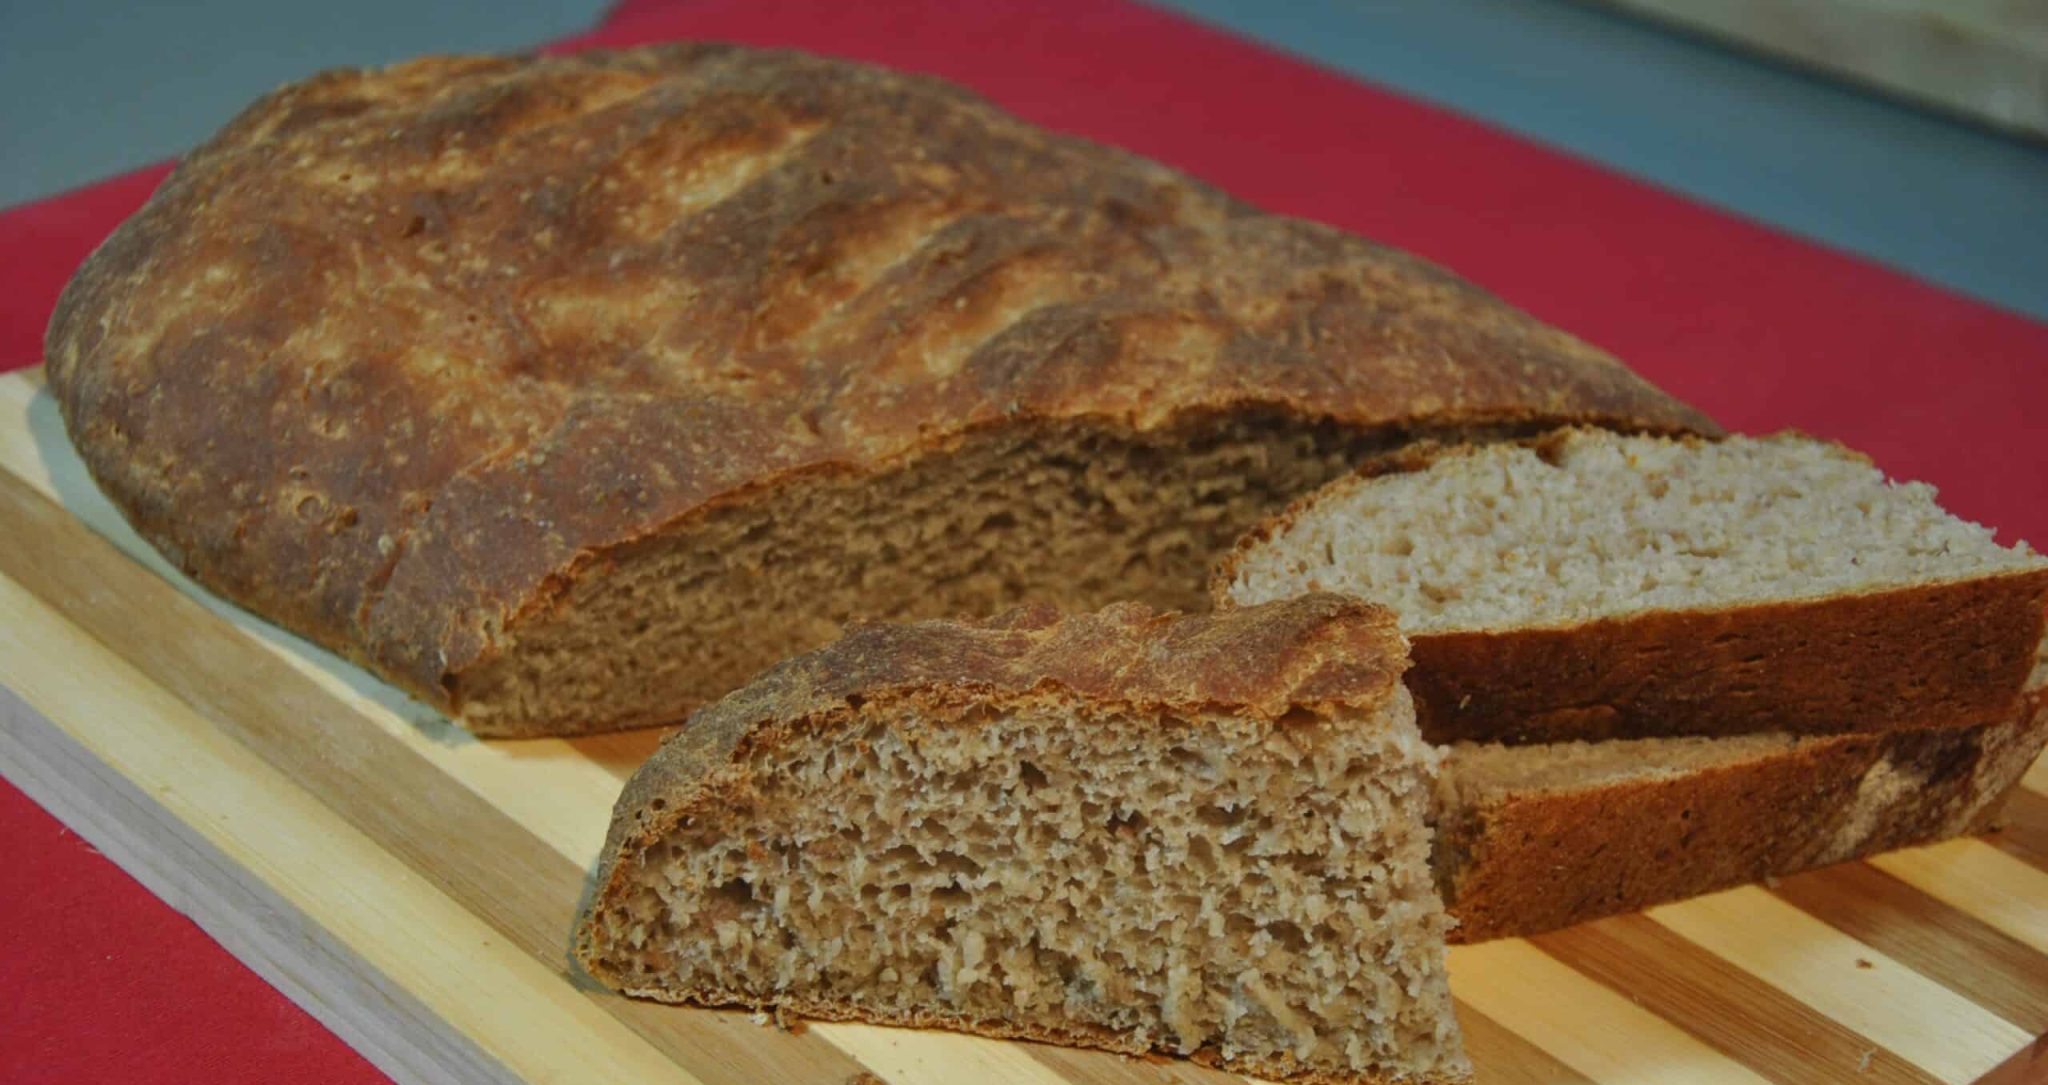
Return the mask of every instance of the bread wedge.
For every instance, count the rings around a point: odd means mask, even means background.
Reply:
[[[1760,732],[1825,733],[1988,723],[2009,716],[2022,689],[2039,683],[2048,562],[2025,546],[2001,547],[1988,529],[1946,515],[1926,484],[1890,482],[1869,460],[1837,445],[1791,434],[1713,441],[1632,436],[1577,430],[1522,444],[1428,449],[1384,459],[1305,498],[1248,536],[1219,566],[1213,589],[1224,605],[1262,602],[1308,591],[1335,591],[1385,602],[1398,612],[1415,661],[1408,678],[1425,735],[1435,742],[1541,742]]]
[[[2048,739],[2048,695],[2035,694],[2004,721],[1974,726],[1820,736],[1765,733],[1712,738],[1669,738],[1515,746],[1460,744],[1451,747],[1443,769],[1434,861],[1447,906],[1459,922],[1450,935],[1458,943],[1528,935],[1897,848],[1985,831]]]
[[[701,713],[633,777],[619,803],[574,953],[593,977],[621,991],[662,1001],[746,1006],[814,1017],[945,1028],[1137,1053],[1165,1052],[1268,1078],[1314,1082],[1449,1082],[1469,1075],[1444,977],[1444,916],[1428,865],[1434,751],[1419,739],[1400,677],[1405,657],[1388,611],[1335,596],[1315,596],[1213,616],[1161,616],[1133,604],[1066,618],[1036,607],[982,623],[859,624],[831,646],[787,661]]]

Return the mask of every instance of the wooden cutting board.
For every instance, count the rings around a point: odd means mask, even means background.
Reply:
[[[621,782],[659,741],[654,732],[575,741],[479,742],[340,659],[203,595],[137,538],[92,485],[70,449],[38,371],[0,378],[0,771],[400,1081],[802,1082],[925,1085],[1224,1081],[1230,1076],[1182,1064],[912,1030],[828,1023],[785,1032],[735,1014],[626,1001],[574,977],[565,952],[570,925]],[[1452,950],[1451,975],[1482,1082],[2026,1082],[2048,1071],[2037,1037],[2048,1029],[2048,767],[2034,766],[2005,834],[1895,854],[1542,937]]]

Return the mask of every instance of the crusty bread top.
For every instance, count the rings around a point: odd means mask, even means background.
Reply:
[[[1712,431],[1712,422],[1658,392],[1610,358],[1423,262],[1311,223],[1265,215],[1152,162],[1032,127],[941,81],[798,54],[691,44],[562,58],[430,58],[382,70],[331,72],[267,95],[196,152],[82,268],[58,305],[46,344],[50,383],[87,464],[144,535],[216,590],[360,658],[443,706],[445,685],[604,553],[808,471],[875,471],[982,427],[1084,417],[1142,429],[1207,412],[1261,409],[1364,428],[1577,421],[1659,431]]]
[[[993,711],[1054,697],[1107,712],[1222,712],[1277,723],[1296,710],[1374,712],[1394,697],[1407,664],[1406,648],[1390,611],[1376,605],[1333,595],[1308,595],[1272,604],[1201,615],[1158,614],[1140,604],[1117,604],[1093,614],[1062,615],[1047,606],[1026,606],[987,620],[855,624],[834,644],[785,660],[728,696],[698,712],[633,775],[617,803],[600,875],[601,885],[621,848],[657,836],[705,790],[728,782],[719,777],[754,742],[787,742],[802,729],[849,717],[863,707],[905,702],[929,708],[935,727],[971,708]]]

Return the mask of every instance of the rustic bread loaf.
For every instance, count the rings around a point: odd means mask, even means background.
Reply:
[[[87,262],[65,292],[46,341],[50,385],[91,472],[146,538],[211,589],[358,659],[485,735],[559,733],[673,721],[785,654],[826,641],[846,618],[988,613],[1022,599],[1091,608],[1119,598],[1198,606],[1208,564],[1258,517],[1370,455],[1418,436],[1486,437],[1575,422],[1670,433],[1714,428],[1610,359],[1426,263],[1315,224],[1265,214],[1148,160],[1034,128],[947,83],[833,60],[707,44],[550,58],[442,58],[316,77],[266,96],[185,161],[152,200]]]
[[[1820,736],[1777,733],[1516,746],[1459,744],[1451,748],[1442,772],[1434,861],[1458,942],[1526,935],[1901,847],[1984,831],[2048,739],[2048,696],[2036,693],[2003,721],[1974,726]]]
[[[1399,613],[1416,662],[1408,677],[1425,735],[1433,741],[1537,742],[1771,731],[1805,733],[1984,723],[2006,715],[2038,666],[2048,597],[2048,562],[2025,546],[1999,547],[1989,530],[1946,515],[1928,485],[1892,483],[1866,459],[1835,445],[1794,435],[1713,442],[1571,431],[1530,443],[1396,453],[1303,499],[1248,536],[1219,566],[1215,589],[1225,603],[1254,603],[1318,589],[1384,601]]]
[[[1450,1081],[1468,1076],[1444,975],[1444,917],[1428,864],[1434,751],[1420,740],[1400,677],[1405,661],[1390,613],[1357,601],[1318,595],[1214,616],[1157,616],[1135,604],[1065,619],[1036,607],[983,623],[858,624],[832,646],[789,660],[702,712],[633,777],[619,803],[575,952],[593,977],[627,993],[668,1001],[749,1006],[816,1017],[940,1027],[1137,1052],[1162,1051],[1261,1076],[1316,1082]]]

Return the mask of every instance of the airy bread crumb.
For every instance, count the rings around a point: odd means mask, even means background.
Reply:
[[[1427,820],[1437,753],[1416,732],[1392,624],[1381,610],[1321,596],[1217,617],[1155,618],[1136,607],[1016,629],[941,622],[859,629],[839,644],[787,663],[692,724],[643,771],[620,804],[599,890],[582,923],[578,955],[596,978],[629,993],[669,1001],[723,1004],[1187,1056],[1252,1074],[1317,1082],[1451,1081],[1468,1075],[1444,974],[1445,917],[1430,874]]]
[[[1559,624],[1659,610],[1799,599],[2048,567],[2029,547],[1999,547],[1990,529],[1950,516],[1937,505],[1931,485],[1892,482],[1868,459],[1834,444],[1790,434],[1709,442],[1574,432],[1540,446],[1488,445],[1448,451],[1424,470],[1357,478],[1336,484],[1300,507],[1268,543],[1238,552],[1227,592],[1236,603],[1254,603],[1320,589],[1358,595],[1393,606],[1409,634]]]

